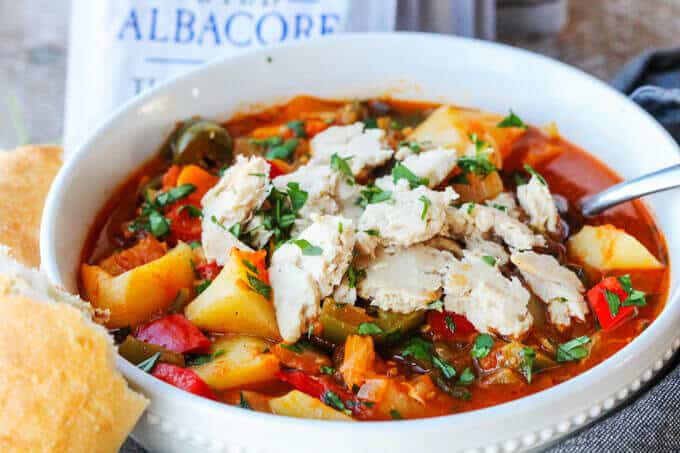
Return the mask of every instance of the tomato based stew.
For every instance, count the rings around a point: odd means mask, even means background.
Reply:
[[[298,97],[283,105],[221,123],[195,117],[178,124],[155,158],[128,179],[101,211],[84,249],[80,271],[80,294],[102,312],[124,358],[157,378],[189,392],[247,409],[295,417],[335,420],[397,420],[445,415],[496,405],[552,387],[602,362],[635,339],[663,309],[669,286],[669,265],[664,238],[641,202],[627,203],[592,218],[584,218],[577,209],[578,199],[619,182],[620,178],[602,162],[562,138],[556,125],[533,127],[512,111],[506,116],[451,106],[380,99],[346,102]]]

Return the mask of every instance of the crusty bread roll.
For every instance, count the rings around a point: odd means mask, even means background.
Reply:
[[[38,146],[30,145],[11,151],[0,151],[0,229],[0,242],[11,247],[14,255],[18,260],[32,267],[38,267],[40,263],[38,240],[43,205],[50,186],[62,163],[62,149],[56,146]]]
[[[46,277],[36,270],[28,269],[10,257],[7,247],[0,246],[0,377],[0,452],[116,452],[149,403],[144,397],[130,390],[125,381],[115,369],[115,351],[112,340],[104,328],[90,321],[92,310],[88,303],[49,284]]]

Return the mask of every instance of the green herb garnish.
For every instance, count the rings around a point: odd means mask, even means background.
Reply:
[[[298,212],[302,208],[306,202],[308,198],[308,193],[305,191],[300,189],[299,183],[293,182],[289,182],[287,185],[288,190],[287,192],[289,197],[291,201],[291,206],[294,212]]]
[[[239,393],[239,407],[245,409],[252,409],[249,403],[245,397],[242,391],[240,392]]]
[[[427,186],[429,182],[428,178],[421,178],[415,175],[413,172],[400,162],[398,162],[393,168],[391,173],[393,180],[395,184],[401,179],[407,180],[411,189],[413,189],[421,185]]]
[[[419,202],[420,200],[423,204],[423,208],[420,216],[421,220],[425,220],[427,214],[430,206],[432,202],[431,201],[431,200],[424,196],[424,195],[419,197]]]
[[[494,257],[489,255],[486,255],[481,257],[481,259],[487,264],[493,267],[494,266],[495,266],[497,259]]]
[[[149,227],[149,231],[156,237],[160,237],[164,236],[169,233],[170,229],[170,221],[157,211],[153,211],[148,215]]]
[[[463,385],[467,385],[471,384],[474,380],[475,376],[471,368],[470,367],[466,367],[462,372],[459,377],[459,378],[458,382]]]
[[[173,203],[181,199],[186,197],[192,193],[196,190],[196,186],[192,184],[185,184],[178,186],[171,189],[166,192],[162,192],[157,195],[155,199],[155,204],[161,208]]]
[[[136,365],[138,368],[147,373],[151,372],[158,361],[162,353],[158,352],[157,352],[152,355],[152,356]]]
[[[203,292],[209,287],[212,282],[211,280],[205,280],[195,286],[195,291],[196,289],[197,294],[201,294]]]
[[[427,308],[427,310],[434,310],[439,312],[443,312],[444,304],[444,302],[440,299],[428,303]]]
[[[181,214],[185,209],[189,214],[189,216],[195,218],[199,218],[203,217],[203,215],[202,210],[192,205],[183,205],[177,210],[178,214]]]
[[[558,346],[556,357],[557,362],[563,362],[579,360],[587,356],[588,354],[588,350],[586,346],[592,340],[587,336],[580,336]]]
[[[320,247],[312,245],[310,242],[304,239],[293,239],[289,242],[298,246],[301,250],[303,255],[308,256],[318,256],[322,255],[323,251]]]
[[[451,379],[457,375],[455,368],[452,365],[445,361],[441,359],[435,355],[436,356],[432,356],[432,362],[435,367],[439,368],[446,379]]]
[[[480,359],[486,357],[490,352],[493,346],[494,342],[493,338],[488,334],[482,333],[477,336],[474,342],[471,352],[472,357]]]
[[[280,159],[284,160],[289,158],[293,153],[297,147],[299,143],[297,139],[289,139],[282,144],[271,147],[264,156],[269,160]]]
[[[610,313],[611,313],[612,317],[616,317],[618,314],[620,309],[621,303],[619,296],[615,293],[607,289],[604,290],[605,297],[607,301]]]
[[[390,415],[393,420],[401,420],[402,418],[400,412],[394,409],[391,409],[390,411]]]
[[[286,127],[294,132],[295,136],[299,138],[306,138],[307,136],[305,129],[305,125],[304,121],[300,120],[294,120],[286,123]]]
[[[527,129],[528,127],[511,109],[509,115],[505,117],[502,121],[498,123],[497,127],[502,128],[519,127],[517,128]]]
[[[365,322],[360,324],[357,331],[359,335],[367,335],[372,336],[379,335],[385,332],[378,325],[369,322]]]
[[[269,300],[271,296],[271,286],[262,281],[256,277],[252,275],[248,274],[247,277],[250,287],[256,292],[264,297],[264,298]]]
[[[329,390],[327,390],[322,394],[321,398],[324,403],[336,409],[341,411],[346,414],[351,414],[351,410],[348,410],[345,404],[337,394]]]
[[[537,178],[542,185],[546,186],[548,185],[546,181],[543,176],[534,169],[534,168],[527,164],[524,164],[524,169],[529,173]]]
[[[334,367],[323,365],[320,367],[320,371],[322,374],[331,375],[335,374],[336,371]]]
[[[402,141],[398,143],[398,147],[408,147],[414,154],[418,154],[422,152],[422,148],[420,144],[418,142],[412,141]]]
[[[347,181],[349,185],[354,185],[355,179],[352,171],[350,165],[349,167],[348,161],[352,159],[352,156],[346,158],[342,158],[335,153],[331,157],[331,162],[330,164],[332,169],[341,173],[347,176]]]
[[[360,191],[361,197],[357,200],[356,204],[364,208],[369,204],[374,204],[390,200],[392,196],[392,192],[388,190],[384,190],[377,186],[371,184],[365,189]]]
[[[401,355],[405,357],[413,356],[418,361],[429,363],[432,356],[431,352],[433,347],[432,343],[416,336],[409,339],[405,344],[402,350]]]
[[[524,374],[526,378],[528,383],[531,383],[532,379],[534,362],[536,357],[536,354],[533,348],[529,347],[523,347],[520,352],[520,356],[522,359],[520,363],[520,371]]]

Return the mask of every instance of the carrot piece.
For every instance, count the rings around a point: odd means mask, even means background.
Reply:
[[[246,251],[233,248],[231,253],[242,263],[247,262],[247,264],[243,264],[251,270],[249,265],[252,264],[257,270],[257,278],[263,282],[269,284],[268,273],[265,260],[267,254],[266,250],[261,250],[254,252]]]
[[[177,187],[184,184],[192,184],[196,187],[196,191],[190,195],[192,199],[200,200],[206,192],[216,184],[217,184],[219,178],[196,165],[187,165],[182,168],[178,176],[176,183]]]
[[[373,373],[373,367],[375,356],[373,338],[369,336],[351,335],[347,337],[345,344],[344,359],[340,371],[348,387],[353,388],[355,384],[360,387],[366,380],[369,375]]]
[[[176,186],[179,175],[181,171],[181,167],[177,165],[172,165],[165,173],[162,178],[162,190],[166,191]]]
[[[253,130],[250,134],[252,138],[259,139],[265,139],[274,136],[279,136],[283,134],[285,128],[283,128],[279,125],[274,126],[270,126],[260,127]]]
[[[305,122],[305,132],[308,137],[311,138],[328,128],[330,125],[324,121],[320,120],[310,119]]]

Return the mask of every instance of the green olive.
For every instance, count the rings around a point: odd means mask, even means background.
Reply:
[[[232,158],[233,141],[226,129],[211,121],[199,119],[194,119],[186,122],[179,130],[176,134],[176,138],[171,145],[172,157],[174,162],[181,165],[203,162],[222,165],[230,163]]]

